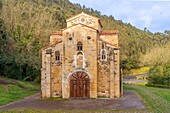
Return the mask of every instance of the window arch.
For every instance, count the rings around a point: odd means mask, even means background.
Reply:
[[[77,44],[77,51],[82,51],[83,50],[83,46],[82,42],[79,41]]]
[[[107,53],[105,49],[102,49],[101,52],[101,59],[102,61],[106,61],[107,59]]]
[[[102,43],[102,49],[106,48],[105,47],[104,43]]]
[[[82,51],[78,51],[77,53],[76,60],[76,68],[83,68],[84,66],[83,67],[84,63],[84,56]]]
[[[55,54],[56,61],[60,61],[60,52],[58,51],[56,51]]]

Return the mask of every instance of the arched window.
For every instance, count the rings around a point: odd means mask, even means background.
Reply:
[[[60,61],[60,52],[58,51],[56,51],[55,54],[56,61]]]
[[[77,49],[78,51],[82,51],[83,49],[82,41],[81,43],[80,40],[77,44]]]
[[[102,43],[102,49],[104,49],[105,45],[104,47],[104,43]]]
[[[76,61],[77,59],[76,64],[77,62],[76,67],[77,68],[83,68],[83,61],[84,63],[83,59],[84,61],[83,57],[83,53],[79,51],[77,54],[76,59],[77,57]]]
[[[101,52],[101,60],[106,61],[107,59],[107,54],[105,49],[102,49]]]

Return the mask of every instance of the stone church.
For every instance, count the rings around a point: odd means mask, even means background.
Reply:
[[[67,27],[58,31],[52,33],[50,37],[50,45],[42,49],[42,58],[41,81],[41,94],[42,98],[56,97],[69,98],[119,98],[122,94],[122,78],[120,74],[119,61],[119,56],[118,36],[118,30],[110,30],[108,31],[102,30],[102,25],[99,18],[83,13],[83,12],[68,19],[67,20]]]

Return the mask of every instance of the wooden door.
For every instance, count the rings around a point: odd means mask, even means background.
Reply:
[[[90,94],[89,95],[90,90],[89,92],[90,89],[89,86],[90,88],[90,83],[88,75],[84,72],[83,72],[79,71],[81,72],[77,72],[72,75],[70,79],[70,97],[73,98],[89,98]]]

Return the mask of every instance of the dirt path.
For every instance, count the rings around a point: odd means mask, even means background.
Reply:
[[[146,109],[142,102],[139,98],[133,91],[129,90],[125,90],[124,93],[124,97],[122,97],[118,99],[95,99],[77,100],[69,100],[71,99],[65,100],[56,100],[42,99],[40,98],[40,94],[37,94],[27,98],[20,101],[15,102],[8,105],[2,106],[0,107],[0,111],[3,110],[29,110],[27,109],[36,110],[139,110]]]

